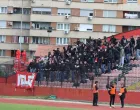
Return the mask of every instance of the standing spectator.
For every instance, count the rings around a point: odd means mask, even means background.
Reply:
[[[121,108],[124,108],[124,101],[127,91],[124,85],[125,84],[121,84],[120,93],[119,93],[121,104]]]
[[[50,73],[51,82],[55,81],[55,74],[56,66],[54,62],[54,60],[55,59],[51,58],[50,63],[51,68]]]
[[[43,81],[44,75],[45,66],[42,60],[41,62],[40,60],[39,65],[39,73],[38,73],[40,76],[40,81]]]
[[[79,60],[77,60],[75,66],[75,71],[76,69],[75,73],[76,79],[75,78],[76,82],[75,80],[76,84],[78,84],[79,79],[80,67]]]
[[[98,106],[98,81],[95,81],[95,84],[93,86],[93,106]]]
[[[99,73],[99,61],[98,56],[96,56],[94,62],[95,67],[94,65],[95,68],[95,76],[100,76]]]
[[[130,40],[131,53],[132,57],[133,56],[135,44],[135,40],[133,36],[132,36]]]
[[[116,95],[116,89],[115,84],[111,84],[111,87],[109,88],[110,100],[110,108],[112,108],[113,107],[114,108],[115,97]]]
[[[137,61],[140,57],[140,37],[138,37],[136,47],[136,55]]]
[[[119,65],[120,55],[120,49],[118,45],[118,43],[114,48],[113,46],[113,51],[114,55],[115,65],[118,66]]]
[[[126,63],[129,63],[130,59],[131,49],[130,50],[130,45],[129,44],[131,43],[128,43],[125,47],[125,55]]]
[[[109,63],[112,64],[110,66],[112,71],[113,68],[112,65],[114,57],[113,52],[112,46],[110,44],[107,50]]]
[[[124,58],[125,56],[124,49],[125,48],[121,47],[120,54],[120,66],[123,67],[124,63]]]
[[[124,58],[125,56],[124,49],[125,48],[121,47],[120,54],[120,66],[123,67],[124,63]]]
[[[116,40],[117,41],[115,37],[113,36],[112,35],[110,40],[111,44],[116,44]]]
[[[123,36],[121,40],[121,45],[124,47],[126,45],[127,41],[127,39]]]
[[[50,69],[51,71],[50,63],[48,61],[45,66],[45,78],[46,76],[47,86],[48,84],[48,83],[50,75]]]
[[[105,63],[106,65],[105,58],[103,56],[101,59],[101,66],[102,74],[106,73],[105,72]]]

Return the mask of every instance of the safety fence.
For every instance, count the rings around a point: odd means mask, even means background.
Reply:
[[[6,63],[1,63],[0,66],[0,77],[7,77],[13,74],[14,71],[13,64],[10,63],[12,62],[4,62]]]
[[[109,76],[102,74],[101,76],[95,77],[93,73],[83,74],[77,74],[73,71],[68,72],[56,71],[48,71],[43,74],[41,73],[37,73],[36,82],[35,81],[35,86],[53,87],[64,88],[75,88],[88,89],[92,89],[94,82],[97,81],[99,82],[99,89],[104,90],[112,83],[116,83],[117,90],[119,90],[120,87],[122,83],[126,86],[129,91],[140,91],[140,77],[128,76],[124,74],[114,75],[110,74],[110,76]],[[10,83],[16,83],[16,74],[13,68],[13,65],[0,65],[0,80],[3,79],[2,78],[6,80],[0,81],[1,83],[7,83],[7,79],[11,78],[10,79]]]
[[[118,90],[121,86],[122,82],[128,89],[129,90],[134,90],[139,91],[140,89],[140,77],[129,76],[122,74],[117,75],[113,76],[108,76],[102,75],[98,77],[95,77],[93,73],[93,75],[89,74],[83,75],[78,75],[72,72],[69,73],[56,71],[50,71],[49,73],[44,75],[45,76],[41,76],[41,74],[38,74],[37,76],[35,85],[38,86],[54,87],[67,88],[77,88],[88,89],[92,89],[94,82],[97,81],[99,82],[99,87],[101,90],[105,90],[111,83],[116,83],[117,89]]]

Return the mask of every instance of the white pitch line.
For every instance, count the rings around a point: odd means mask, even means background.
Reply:
[[[2,99],[6,99],[19,100],[23,100],[36,101],[49,102],[62,103],[67,103],[71,104],[69,103],[74,104],[80,104],[91,105],[92,107],[92,103],[84,102],[71,101],[67,101],[55,100],[47,100],[43,99],[45,100],[41,99],[31,99],[17,98],[0,98]],[[136,106],[131,106],[127,105],[124,107],[131,108],[140,108],[140,107]],[[98,104],[101,106],[109,106],[109,104]],[[114,106],[118,107],[121,105],[116,105]]]

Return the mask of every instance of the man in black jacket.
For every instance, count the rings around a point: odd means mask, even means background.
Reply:
[[[127,41],[127,39],[123,36],[121,40],[121,45],[124,47],[126,45]]]
[[[139,59],[140,55],[140,37],[138,37],[136,47],[136,53],[137,61]]]
[[[94,61],[95,72],[95,76],[100,76],[99,71],[99,58],[96,54]]]
[[[79,60],[77,60],[75,66],[75,76],[76,80],[75,78],[75,83],[78,84],[80,71],[80,67]]]
[[[45,75],[47,84],[48,86],[48,83],[50,75],[51,66],[50,65],[48,61],[45,66]]]
[[[132,57],[134,53],[135,42],[135,38],[134,40],[133,35],[130,40],[131,53]]]
[[[60,67],[59,65],[60,73],[60,81],[63,82],[65,78],[65,62],[63,61],[61,61],[60,65],[59,63]]]
[[[113,68],[112,65],[114,58],[113,49],[111,45],[110,44],[107,50],[108,55],[107,53],[108,66],[109,66],[108,70],[110,73]]]

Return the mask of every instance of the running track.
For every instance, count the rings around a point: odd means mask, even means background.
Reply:
[[[46,106],[55,107],[70,108],[76,108],[84,110],[109,110],[111,109],[107,106],[104,106],[94,107],[89,104],[84,103],[80,103],[72,102],[74,103],[70,102],[63,102],[57,101],[59,102],[55,101],[43,100],[27,99],[14,99],[4,98],[0,98],[0,103],[5,103],[20,104],[26,104],[35,105]],[[127,108],[128,107],[121,109],[123,108],[117,107],[115,107],[115,110],[122,110],[120,109],[125,110],[140,110],[140,108],[129,108],[131,107]]]

